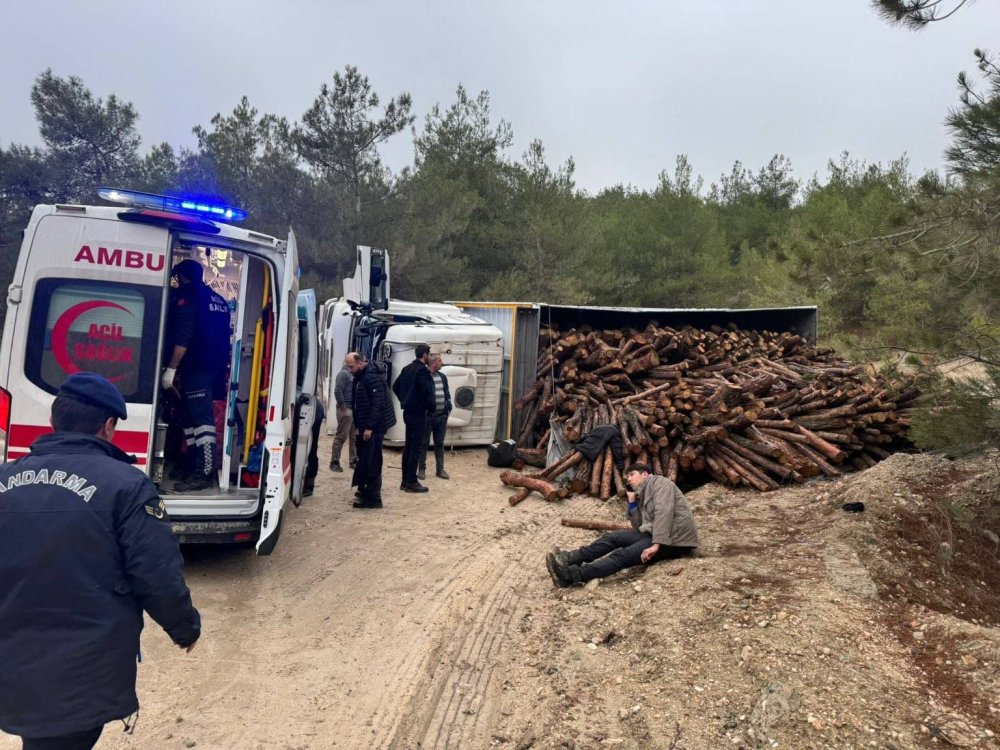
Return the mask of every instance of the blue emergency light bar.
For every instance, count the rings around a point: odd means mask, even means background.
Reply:
[[[228,221],[243,221],[249,214],[243,209],[194,198],[187,198],[155,194],[143,192],[102,187],[97,190],[99,197],[107,201],[136,207],[163,210]]]

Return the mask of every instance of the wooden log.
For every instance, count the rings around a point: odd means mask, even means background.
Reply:
[[[728,439],[719,443],[734,452],[765,470],[782,478],[798,482],[804,481],[804,477],[792,469],[775,462],[755,452],[744,447],[733,439]]]
[[[829,459],[837,463],[843,461],[846,456],[846,452],[834,445],[824,440],[811,431],[799,424],[797,431],[806,438],[809,444]]]
[[[583,461],[578,464],[573,478],[570,483],[570,489],[573,494],[583,494],[588,490],[590,473],[592,467],[590,461]]]
[[[711,449],[717,460],[726,463],[744,479],[761,491],[767,491],[779,488],[779,484],[755,468],[752,464],[724,446],[715,443]]]
[[[742,483],[742,477],[733,468],[726,463],[718,459],[710,453],[706,455],[706,461],[712,472],[718,477],[724,477],[723,483],[736,487]]]
[[[584,459],[584,456],[579,451],[571,450],[557,462],[553,464],[538,475],[542,479],[550,479],[561,475]]]
[[[545,469],[546,463],[546,450],[542,448],[517,448],[517,458],[521,460],[523,464]]]
[[[620,498],[624,498],[627,489],[625,481],[621,471],[612,459],[613,470],[613,474],[615,485],[615,493]]]
[[[531,405],[524,420],[521,431],[516,441],[518,445],[529,448],[533,447],[531,437],[532,436],[537,416],[537,403]]]
[[[844,475],[841,471],[828,462],[822,454],[807,444],[803,443],[795,443],[794,446],[799,452],[811,459],[820,468],[822,472],[832,477],[838,477]]]
[[[514,506],[526,499],[532,490],[525,488],[519,488],[515,494],[511,495],[508,499],[510,505]]]
[[[631,529],[631,524],[592,519],[574,518],[561,518],[561,524],[568,527],[602,531],[609,531]]]
[[[542,390],[544,386],[544,380],[540,378],[533,383],[525,393],[514,405],[515,410],[521,411],[527,407],[532,402],[537,399],[538,395]]]
[[[606,501],[610,499],[612,492],[611,487],[613,472],[613,457],[611,447],[607,446],[604,450],[603,457],[603,468],[599,491],[599,498]]]
[[[601,489],[601,482],[603,475],[604,455],[603,450],[594,460],[592,466],[589,483],[589,493],[591,496],[598,497]]]
[[[505,471],[500,474],[500,481],[507,486],[518,487],[526,489],[540,493],[549,501],[560,499],[560,494],[559,489],[541,477],[521,474],[513,471]]]

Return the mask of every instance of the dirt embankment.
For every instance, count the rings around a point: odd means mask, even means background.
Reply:
[[[494,741],[522,748],[768,748],[845,748],[1000,747],[1000,563],[995,534],[1000,531],[1000,477],[993,459],[959,464],[928,456],[897,455],[868,471],[845,478],[766,494],[731,492],[710,485],[689,493],[705,545],[698,557],[685,561],[681,573],[669,563],[620,575],[591,589],[554,592],[525,615],[522,651],[510,656],[506,698]],[[588,532],[562,531],[561,542],[585,543]],[[845,502],[864,502],[864,512],[849,514],[840,509]]]
[[[179,652],[153,624],[144,634],[139,689],[143,709],[134,736],[109,725],[98,748],[384,748],[392,750],[442,748],[641,748],[703,750],[726,748],[868,748],[997,747],[1000,733],[1000,586],[996,534],[1000,532],[997,467],[988,461],[954,463],[931,457],[897,456],[862,474],[761,495],[707,486],[689,493],[704,546],[698,557],[627,572],[585,589],[554,589],[544,569],[543,555],[555,543],[565,548],[590,541],[595,533],[559,526],[562,515],[617,519],[622,508],[584,497],[548,504],[534,496],[513,509],[481,450],[449,453],[450,482],[429,478],[429,495],[398,493],[399,453],[387,450],[385,510],[353,511],[347,476],[322,471],[315,496],[290,513],[278,549],[271,558],[256,558],[244,550],[190,549],[187,574],[206,627],[203,641],[191,656]],[[847,501],[865,502],[865,512],[846,515],[840,506]],[[0,750],[19,747],[14,739],[0,735]]]

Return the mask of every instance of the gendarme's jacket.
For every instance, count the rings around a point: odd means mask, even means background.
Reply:
[[[182,575],[182,558],[155,486],[119,448],[94,436],[66,432],[43,435],[32,444],[30,456],[0,466],[0,730],[22,736],[57,736],[87,729],[129,716],[139,708],[135,688],[137,654],[144,609],[179,646],[192,645],[200,636],[200,619]]]
[[[665,477],[651,474],[642,484],[637,493],[638,509],[628,515],[633,527],[636,531],[652,534],[652,543],[677,547],[698,548],[698,538],[691,509],[683,494],[672,481]]]

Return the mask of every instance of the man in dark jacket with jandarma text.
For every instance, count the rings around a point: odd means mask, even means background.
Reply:
[[[0,466],[0,652],[0,730],[22,736],[24,750],[87,750],[93,747],[107,722],[132,716],[137,711],[136,664],[144,611],[165,630],[176,645],[190,651],[200,636],[200,620],[183,577],[181,555],[156,487],[144,473],[131,465],[136,460],[112,444],[118,420],[127,418],[125,399],[113,384],[95,373],[74,373],[64,382],[52,405],[51,422],[54,432],[37,438],[28,456]]]
[[[698,537],[691,509],[683,494],[669,478],[651,474],[650,466],[636,463],[627,470],[626,479],[634,491],[628,492],[629,505],[626,512],[633,528],[608,532],[590,544],[576,550],[549,552],[546,563],[554,584],[558,587],[582,584],[594,579],[607,577],[626,568],[691,554],[699,546]]]
[[[406,428],[402,462],[402,481],[400,489],[407,492],[427,493],[428,489],[418,481],[419,462],[423,451],[429,422],[435,411],[435,401],[434,382],[428,367],[430,347],[425,344],[416,345],[414,361],[402,369],[392,388],[400,403]]]

